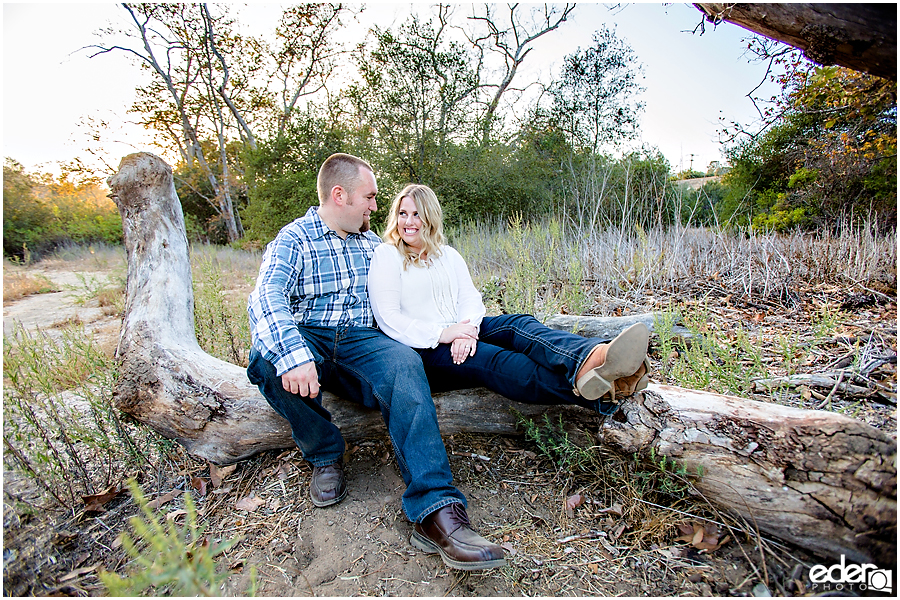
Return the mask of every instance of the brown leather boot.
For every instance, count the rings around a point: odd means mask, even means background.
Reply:
[[[465,509],[461,503],[453,503],[426,516],[421,523],[416,523],[410,540],[413,546],[430,554],[439,553],[446,565],[461,570],[477,570],[506,566],[503,549],[499,546],[491,543],[472,530]]]
[[[347,496],[347,488],[343,468],[343,460],[339,461],[333,464],[320,467],[314,467],[310,487],[310,496],[313,503],[316,507],[324,507],[338,503]]]

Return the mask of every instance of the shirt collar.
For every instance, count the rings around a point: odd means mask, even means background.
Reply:
[[[311,206],[306,213],[305,218],[308,219],[308,229],[310,236],[310,238],[315,240],[324,238],[330,233],[337,237],[337,235],[322,219],[318,213],[318,206]]]
[[[325,238],[329,233],[341,239],[339,235],[324,222],[318,213],[318,206],[311,206],[303,218],[309,219],[309,230],[310,238],[316,240]],[[348,232],[347,239],[354,237],[365,237],[365,232]]]

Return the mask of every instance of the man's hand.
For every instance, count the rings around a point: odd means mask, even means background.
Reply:
[[[292,369],[281,376],[283,387],[288,392],[302,396],[313,398],[318,396],[320,388],[316,366],[314,361],[310,361]]]
[[[442,330],[438,343],[447,344],[459,339],[477,340],[478,336],[478,329],[473,325],[469,324],[469,318],[458,323],[448,326]]]
[[[458,338],[451,343],[451,355],[455,364],[462,364],[469,356],[473,356],[475,354],[476,350],[477,341],[469,338]]]

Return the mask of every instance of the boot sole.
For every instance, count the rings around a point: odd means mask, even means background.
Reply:
[[[318,501],[314,498],[310,492],[310,498],[314,506],[321,508],[333,505],[338,503],[342,501],[347,495],[348,491],[349,490],[345,489],[341,496],[335,498],[331,500],[325,501]]]
[[[580,378],[576,383],[576,388],[580,396],[588,400],[595,400],[611,392],[615,394],[612,384],[616,379],[630,375],[637,371],[645,358],[649,341],[649,331],[643,323],[636,323],[624,330],[610,343],[605,362]]]
[[[468,562],[458,561],[447,555],[439,546],[429,539],[414,530],[410,538],[410,542],[414,547],[428,554],[439,554],[445,564],[455,569],[467,571],[487,569],[506,566],[506,559],[498,559],[486,561]]]

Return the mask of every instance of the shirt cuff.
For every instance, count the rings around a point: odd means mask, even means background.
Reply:
[[[314,360],[313,355],[305,348],[300,348],[289,354],[280,358],[273,363],[276,369],[276,373],[279,377],[291,370],[297,367]]]

